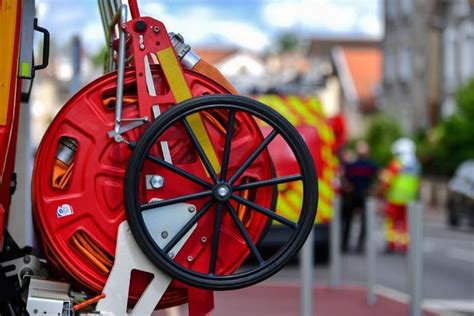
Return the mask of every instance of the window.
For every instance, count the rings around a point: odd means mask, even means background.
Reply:
[[[393,51],[390,49],[386,49],[384,57],[384,68],[385,80],[384,80],[386,84],[392,84],[395,78],[395,63]]]
[[[443,49],[444,53],[444,63],[443,61],[444,67],[444,75],[443,80],[446,88],[446,92],[452,91],[456,87],[457,83],[456,84],[457,79],[456,72],[456,58],[457,60],[456,51],[456,32],[451,25],[445,30],[444,35],[444,39],[443,43],[444,47]]]
[[[410,16],[412,11],[413,11],[413,0],[401,0],[400,3],[400,10],[403,17],[408,17]],[[393,1],[393,0],[389,2],[397,3],[396,2],[398,1]]]
[[[412,72],[412,53],[411,49],[407,47],[404,47],[399,50],[398,59],[399,59],[398,72],[399,80],[404,83],[407,83],[411,81],[413,73]]]
[[[461,55],[458,61],[459,73],[460,71],[462,81],[467,82],[470,78],[474,77],[474,59],[473,61],[474,52],[473,48],[474,42],[474,26],[472,20],[466,20],[460,28],[460,32],[462,40],[459,44],[461,45],[460,50]]]
[[[394,21],[397,17],[397,4],[398,0],[386,0],[385,3],[386,7],[387,17],[389,21]]]

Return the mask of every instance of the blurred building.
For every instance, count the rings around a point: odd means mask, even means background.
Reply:
[[[338,46],[332,49],[332,60],[335,70],[334,75],[340,86],[338,99],[340,103],[340,111],[343,115],[346,121],[348,132],[352,137],[361,135],[365,130],[368,116],[378,110],[378,101],[380,94],[380,86],[382,78],[382,53],[380,48],[367,46],[357,47],[358,46],[344,47]]]
[[[204,60],[218,68],[221,72],[234,86],[240,93],[247,94],[260,90],[264,90],[268,88],[266,79],[267,73],[265,63],[262,57],[256,53],[244,51],[238,48],[220,47],[204,47],[195,49],[196,54],[200,56]]]
[[[366,38],[356,38],[324,37],[322,38],[313,38],[310,42],[307,52],[310,64],[311,72],[320,74],[324,79],[324,84],[317,90],[317,94],[323,105],[326,113],[331,117],[342,115],[346,122],[347,133],[353,137],[359,136],[364,132],[368,115],[378,110],[378,102],[382,73],[382,55],[380,49],[380,41]]]
[[[451,114],[455,109],[455,93],[459,86],[474,76],[474,13],[473,9],[474,1],[466,0],[385,0],[385,37],[383,42],[384,58],[384,79],[382,105],[389,114],[401,119],[401,125],[405,131],[411,132],[435,125],[441,117]]]
[[[439,109],[439,91],[441,64],[439,49],[441,38],[440,33],[431,26],[432,11],[434,0],[403,0],[397,1],[385,0],[385,37],[383,42],[384,56],[384,79],[382,105],[388,114],[398,118],[403,129],[409,133],[430,126],[436,120]]]
[[[440,31],[442,41],[440,52],[442,57],[441,104],[440,114],[446,116],[452,114],[455,110],[455,94],[457,89],[462,85],[467,83],[469,79],[474,78],[474,1],[464,0],[439,0],[434,1],[433,14],[433,27]]]

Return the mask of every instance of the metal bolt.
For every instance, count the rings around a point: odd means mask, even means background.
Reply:
[[[115,135],[114,138],[115,141],[119,143],[124,141],[124,138],[120,135]]]
[[[141,49],[139,50],[144,50],[145,49],[145,45],[144,44],[140,44],[139,48]]]
[[[167,231],[163,231],[161,234],[161,237],[165,239],[166,238],[168,237],[168,232]]]
[[[155,175],[150,178],[150,184],[152,188],[157,189],[163,187],[164,183],[164,179],[163,177],[158,175]]]
[[[190,206],[189,208],[188,206],[188,211],[191,213],[195,212],[195,207],[194,206]]]
[[[192,262],[194,258],[192,256],[188,256],[187,259],[188,262]]]
[[[159,26],[154,26],[153,29],[154,32],[157,33],[161,30],[160,29]]]
[[[175,255],[174,254],[173,252],[169,252],[168,255],[169,258],[173,259]]]
[[[203,236],[201,238],[201,242],[203,243],[207,242],[207,237]]]
[[[229,191],[226,187],[222,186],[223,187],[218,188],[218,193],[221,197],[225,197],[228,193]]]

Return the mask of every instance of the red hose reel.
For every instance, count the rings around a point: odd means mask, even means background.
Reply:
[[[123,177],[130,152],[126,145],[117,143],[106,135],[113,128],[114,110],[108,99],[115,88],[116,74],[111,73],[89,84],[66,103],[49,127],[37,152],[33,176],[34,217],[47,257],[60,271],[73,278],[78,284],[95,292],[100,292],[105,283],[114,255],[118,225],[125,219],[123,204]],[[167,139],[174,164],[186,169],[200,170],[204,177],[205,172],[191,144],[185,135],[178,133]],[[229,228],[222,230],[225,235],[228,253],[220,256],[221,273],[232,272],[240,266],[248,251],[242,239]],[[53,176],[58,166],[58,150],[65,139],[76,143],[68,185],[59,188],[53,184]],[[237,119],[241,145],[232,153],[245,155],[261,142],[262,136],[257,125],[244,116]],[[161,190],[148,190],[146,199],[171,197],[193,191],[192,185],[173,173],[161,172],[166,182]],[[185,76],[195,96],[206,94],[227,93],[219,85],[195,73],[186,70]],[[187,254],[193,254],[195,264],[209,256],[200,236],[209,236],[209,226],[201,225],[187,244]],[[203,120],[213,144],[219,149],[219,144],[223,144],[225,136],[222,132],[223,121],[218,112],[210,113]],[[246,179],[259,180],[273,176],[269,156],[263,156],[260,163],[246,172]],[[256,215],[247,219],[246,225],[256,240],[266,226],[266,218]],[[175,283],[161,301],[163,306],[181,303],[184,293],[177,295],[176,290],[184,288],[182,284]],[[134,71],[130,69],[125,74],[125,99],[137,99],[133,93],[136,84],[133,77]],[[138,275],[131,288],[131,297],[137,298],[146,284],[145,278]],[[138,104],[132,102],[124,107],[124,117],[136,117]],[[262,194],[254,201],[270,207],[271,196]],[[132,130],[126,135],[131,139],[138,139],[144,127]],[[159,67],[153,67],[153,75],[161,74]],[[158,86],[158,91],[164,91],[163,86]],[[147,111],[152,116],[152,108]]]
[[[317,208],[317,176],[310,152],[297,130],[282,116],[270,108],[252,99],[227,94],[233,89],[219,72],[200,60],[191,71],[179,64],[180,52],[176,54],[165,26],[152,18],[136,18],[126,22],[126,8],[122,4],[117,11],[122,12],[118,39],[111,44],[117,51],[117,72],[113,71],[87,85],[67,102],[50,125],[38,149],[33,174],[32,186],[35,221],[47,259],[58,272],[89,292],[101,293],[114,262],[118,226],[127,219],[134,238],[144,255],[157,267],[174,279],[159,303],[159,309],[189,301],[190,286],[211,290],[228,290],[252,285],[269,277],[280,269],[298,252],[312,228]],[[182,203],[191,203],[188,209],[195,214],[162,249],[144,221],[144,211],[160,211],[160,207]],[[276,213],[277,185],[291,182],[302,182],[301,206],[295,206],[296,222]],[[290,237],[279,250],[269,257],[262,256],[256,246],[273,221],[285,225],[291,230]],[[268,146],[274,139],[280,150],[286,152],[296,162],[290,173],[276,170],[273,162],[279,151],[271,151]],[[135,302],[147,286],[150,277],[145,273],[133,273],[129,291],[129,301]],[[242,271],[238,270],[249,253],[257,259],[257,267]],[[176,244],[187,232],[191,232],[178,254],[170,253],[172,243]],[[167,238],[167,232],[161,232],[161,238]],[[266,126],[264,136],[259,126]]]

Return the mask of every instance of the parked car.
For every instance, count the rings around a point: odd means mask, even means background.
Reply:
[[[460,164],[456,170],[454,177],[450,179],[448,184],[447,215],[449,225],[454,226],[459,226],[466,221],[470,227],[474,228],[474,159],[470,159]]]

